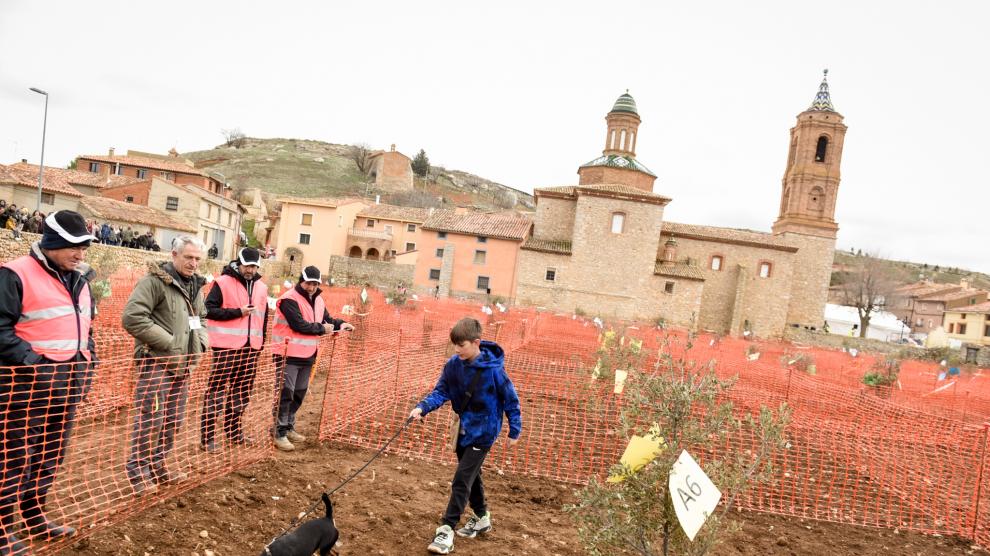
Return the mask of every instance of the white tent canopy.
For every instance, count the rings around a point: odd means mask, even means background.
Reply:
[[[884,312],[876,312],[872,314],[866,338],[884,341],[895,341],[901,338],[907,338],[912,331],[892,313]],[[828,324],[831,334],[849,336],[853,326],[857,324],[857,329],[854,335],[859,336],[858,326],[860,323],[858,311],[855,307],[827,304],[825,310],[825,319]]]

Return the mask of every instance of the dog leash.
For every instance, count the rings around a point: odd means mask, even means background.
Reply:
[[[265,546],[265,554],[271,556],[270,545],[296,527],[321,504],[323,495],[330,496],[342,488],[362,472],[383,453],[392,442],[401,435],[404,430],[413,422],[414,417],[408,417],[396,433],[389,439],[384,444],[364,465],[354,472],[340,484],[330,490],[322,492],[320,498],[315,502],[302,514],[298,516],[284,529]]]

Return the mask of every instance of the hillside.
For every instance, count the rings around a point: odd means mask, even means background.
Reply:
[[[892,275],[906,283],[918,281],[923,277],[938,283],[948,283],[957,284],[963,279],[968,280],[971,286],[979,289],[990,290],[990,275],[978,272],[963,269],[935,266],[924,263],[918,263],[906,261],[884,260],[885,264],[891,269]],[[839,269],[854,265],[856,260],[856,255],[847,251],[836,250],[834,258],[835,267]],[[833,284],[837,283],[838,270],[833,270]]]
[[[221,145],[209,150],[184,153],[183,156],[195,162],[196,166],[205,170],[222,174],[235,190],[258,187],[269,197],[287,195],[303,197],[370,197],[382,193],[383,201],[403,205],[426,206],[474,206],[484,209],[514,208],[526,211],[534,207],[532,196],[463,171],[432,167],[430,182],[416,180],[415,191],[393,194],[376,191],[349,156],[352,146],[310,140],[246,138],[238,148]]]

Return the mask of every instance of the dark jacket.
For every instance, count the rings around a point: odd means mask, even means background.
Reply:
[[[23,285],[18,275],[8,268],[0,268],[0,366],[34,365],[45,362],[45,358],[33,351],[30,344],[16,336],[14,328],[22,312]],[[61,282],[70,293],[74,304],[78,309],[79,297],[83,287],[95,274],[87,263],[80,264],[77,271],[58,273],[41,251],[37,242],[31,246],[30,256],[41,265],[43,269]],[[92,325],[90,329],[89,349],[92,354],[92,361],[96,362],[95,344],[92,337]],[[91,318],[95,316],[95,303],[92,310]]]
[[[209,346],[205,323],[206,311],[201,293],[205,280],[200,275],[194,275],[186,287],[171,262],[149,262],[148,274],[136,284],[124,309],[122,319],[123,326],[136,340],[135,357],[186,355],[171,359],[169,367],[174,371],[185,372],[197,364],[199,356]],[[200,316],[201,326],[198,330],[191,330],[189,316]]]
[[[501,431],[503,414],[507,416],[509,423],[509,438],[518,438],[521,432],[522,423],[518,397],[513,384],[504,369],[504,352],[498,344],[488,341],[481,341],[481,353],[471,363],[466,363],[455,355],[448,360],[434,389],[418,406],[425,415],[441,407],[446,401],[450,401],[455,412],[464,404],[468,388],[476,372],[481,373],[467,408],[460,413],[461,429],[458,446],[490,447],[497,439]]]
[[[205,300],[206,316],[209,320],[224,321],[238,319],[243,316],[239,308],[223,308],[223,300],[222,291],[218,284],[214,282]],[[240,261],[232,261],[222,270],[222,274],[236,278],[247,290],[248,282],[237,270]],[[268,307],[266,303],[262,326],[263,344],[267,330],[268,314]],[[252,289],[262,278],[260,274],[256,274],[251,278]],[[244,341],[246,346],[250,344],[250,337]],[[223,348],[213,348],[217,350]]]
[[[300,308],[295,300],[285,298],[280,301],[280,308],[291,329],[299,334],[312,335],[324,335],[326,331],[322,325],[324,323],[333,324],[335,331],[340,329],[345,322],[343,319],[333,319],[325,308],[323,318],[319,323],[309,322],[303,319]],[[318,288],[311,297],[298,283],[295,287],[297,293],[310,301],[310,306],[315,309],[315,299],[321,295],[322,290]],[[316,353],[308,358],[287,357],[287,363],[297,365],[313,364],[316,359]]]

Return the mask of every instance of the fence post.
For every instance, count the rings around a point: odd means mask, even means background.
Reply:
[[[401,354],[402,348],[402,335],[401,324],[398,331],[398,338],[395,361],[395,379],[394,384],[393,395],[398,400],[398,392],[400,361]]]
[[[791,381],[793,373],[793,368],[788,367],[788,375],[786,388],[785,395],[785,401],[789,401],[789,395],[791,387]]]
[[[982,481],[986,460],[986,452],[988,441],[988,435],[990,435],[990,422],[985,422],[983,426],[983,440],[980,452],[980,460],[977,477],[977,485],[974,503],[973,522],[972,537],[975,543],[978,528],[980,504],[982,491]]]

